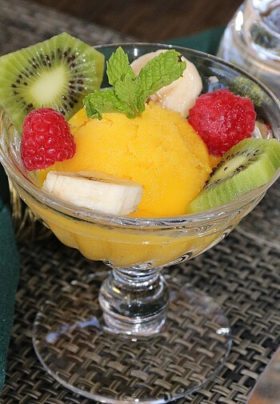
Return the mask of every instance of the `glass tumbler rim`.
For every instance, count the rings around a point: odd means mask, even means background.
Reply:
[[[78,207],[57,198],[42,190],[31,181],[19,166],[11,157],[9,147],[7,140],[8,132],[5,127],[9,124],[5,113],[3,110],[0,119],[5,122],[1,122],[0,145],[0,160],[8,176],[18,187],[22,188],[37,201],[60,214],[90,223],[125,228],[137,228],[142,230],[157,229],[166,229],[182,227],[190,227],[206,225],[218,219],[226,218],[245,206],[262,197],[270,186],[275,182],[280,174],[279,170],[275,176],[269,183],[245,193],[238,198],[216,208],[194,214],[187,214],[175,216],[161,217],[133,217],[112,215],[93,211],[89,209]],[[268,88],[242,69],[222,60],[221,58],[199,51],[184,47],[160,43],[136,42],[125,42],[121,43],[114,43],[94,46],[99,50],[110,48],[117,48],[118,46],[129,47],[146,47],[156,50],[160,48],[174,49],[198,56],[240,73],[258,85],[274,103],[279,111],[279,122],[280,120],[280,103],[276,97]],[[277,130],[280,139],[280,121]],[[13,134],[17,133],[13,127]]]
[[[277,31],[271,27],[271,26],[264,18],[267,12],[273,10],[268,6],[272,6],[274,5],[274,1],[272,0],[271,3],[273,4],[267,3],[261,3],[260,0],[247,0],[247,3],[251,4],[255,17],[260,19],[259,24],[263,27],[269,32],[273,35],[278,38],[280,38],[280,32]]]

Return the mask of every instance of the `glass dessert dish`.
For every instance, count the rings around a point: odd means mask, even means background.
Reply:
[[[20,157],[20,136],[3,112],[1,120],[0,158],[10,180],[25,203],[52,231],[63,244],[77,249],[87,258],[93,261],[104,261],[113,270],[109,273],[90,273],[87,282],[78,280],[62,290],[60,295],[51,297],[40,310],[36,318],[33,331],[33,343],[39,359],[48,372],[57,380],[72,391],[100,402],[117,403],[165,403],[185,396],[200,388],[215,375],[225,361],[231,345],[230,326],[221,308],[209,297],[172,277],[172,267],[164,280],[161,272],[162,268],[197,256],[220,241],[258,204],[274,181],[247,193],[228,204],[200,214],[158,218],[145,218],[123,217],[101,214],[85,208],[77,208],[48,194],[40,188],[35,174],[28,173],[23,167]],[[211,76],[222,85],[231,87],[235,80],[242,77],[257,90],[263,101],[257,108],[258,117],[269,125],[271,129],[262,135],[279,139],[280,106],[278,101],[266,88],[242,71],[212,56],[195,51],[177,47],[178,51],[196,65],[203,79],[205,92],[212,83]],[[145,53],[171,47],[163,44],[121,44],[131,61]],[[97,47],[108,58],[115,49],[115,45]],[[98,294],[100,279],[102,283]]]
[[[280,42],[280,28],[279,21],[280,5],[279,1],[271,0],[246,0],[237,11],[227,27],[219,47],[218,56],[234,64],[243,68],[263,82],[279,97],[280,93],[279,76]]]

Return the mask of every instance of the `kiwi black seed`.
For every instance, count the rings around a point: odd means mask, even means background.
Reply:
[[[48,40],[1,57],[0,62],[0,105],[9,115],[12,121],[19,130],[22,126],[23,119],[30,110],[41,107],[51,107],[62,113],[68,119],[82,106],[83,98],[89,93],[100,87],[103,78],[104,62],[104,56],[92,47],[65,32]]]
[[[201,192],[191,203],[188,210],[193,213],[207,210],[227,203],[235,199],[239,196],[251,190],[271,182],[280,168],[280,143],[275,139],[256,139],[250,138],[242,141],[228,151],[223,157],[220,163],[211,175],[207,184]]]

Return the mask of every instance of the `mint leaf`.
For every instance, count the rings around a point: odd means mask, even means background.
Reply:
[[[121,102],[125,104],[127,109],[129,112],[128,117],[133,117],[137,115],[139,111],[137,106],[138,102],[137,91],[138,84],[138,80],[136,78],[132,79],[129,74],[126,74],[123,79],[124,80],[117,81],[115,84],[114,90],[117,97]]]
[[[105,88],[107,89],[97,90],[92,93],[88,95],[84,98],[84,104],[86,111],[88,117],[102,119],[102,113],[109,112],[116,112],[116,111],[124,113],[129,113],[125,105],[117,98],[113,88]]]
[[[119,81],[123,80],[125,76],[132,78],[135,78],[135,75],[130,65],[127,54],[124,51],[121,47],[118,47],[117,49],[111,56],[107,63],[107,74],[109,82],[110,85],[114,86],[117,81]]]
[[[144,111],[147,99],[161,88],[169,84],[180,77],[185,69],[186,65],[180,58],[180,54],[174,50],[168,50],[161,53],[148,62],[136,77],[129,63],[128,57],[120,46],[112,55],[107,63],[107,74],[109,82],[113,87],[95,91],[84,98],[84,103],[88,117],[101,119],[102,113],[109,112],[118,112],[126,114],[127,117],[132,118]]]
[[[181,61],[180,55],[177,51],[173,50],[169,50],[164,52],[163,52],[149,61],[141,70],[139,74],[139,78],[141,82],[140,88],[142,89],[142,97],[146,100],[150,96],[156,92],[161,88],[168,85],[179,78],[183,73],[186,67],[186,62]]]

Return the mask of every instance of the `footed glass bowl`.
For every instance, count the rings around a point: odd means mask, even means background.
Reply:
[[[60,296],[53,296],[41,307],[34,324],[33,339],[35,350],[42,364],[55,379],[73,391],[92,399],[107,403],[164,403],[177,399],[195,391],[213,377],[224,363],[231,345],[230,328],[221,308],[209,297],[185,284],[178,284],[172,278],[172,267],[165,281],[161,273],[162,268],[197,256],[220,241],[258,204],[277,177],[268,184],[245,194],[228,204],[201,214],[159,218],[133,218],[99,214],[85,208],[79,208],[53,197],[40,189],[36,175],[25,171],[20,158],[20,135],[9,121],[8,117],[3,112],[1,118],[0,159],[10,180],[20,196],[32,211],[42,219],[63,244],[78,249],[87,259],[103,261],[112,268],[111,272],[93,272],[86,280],[78,280],[62,290]],[[176,47],[184,56],[195,64],[203,79],[204,91],[209,91],[215,85],[233,88],[238,93],[240,78],[246,79],[246,88],[258,95],[257,109],[258,119],[270,130],[256,131],[256,136],[280,138],[280,106],[278,101],[266,88],[242,71],[212,56],[188,49]],[[156,44],[122,44],[131,61],[146,53],[171,46]],[[108,58],[115,49],[115,45],[97,47]],[[242,87],[239,93],[244,96]]]

